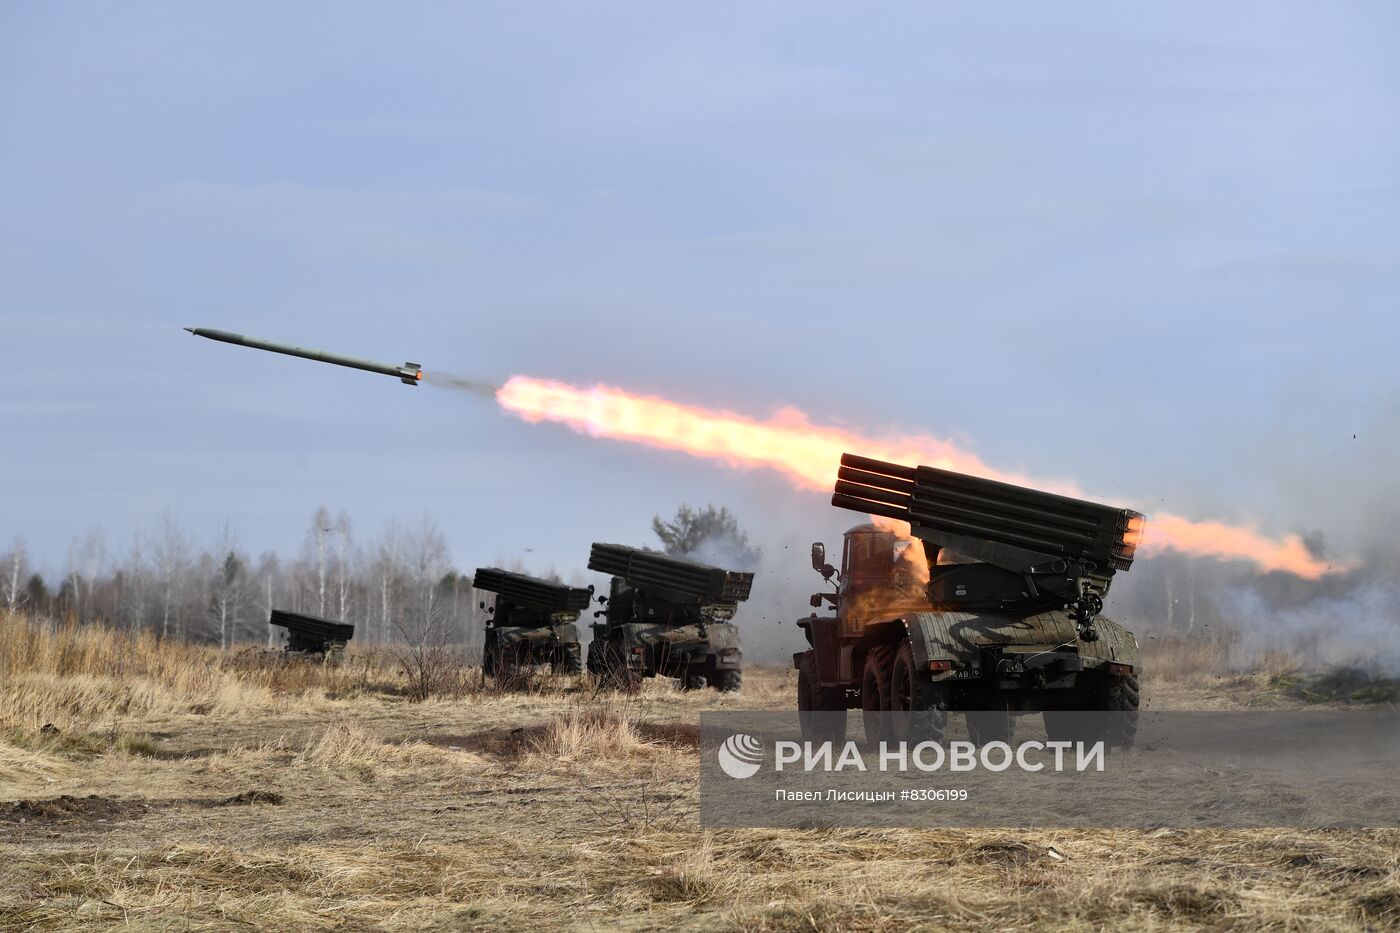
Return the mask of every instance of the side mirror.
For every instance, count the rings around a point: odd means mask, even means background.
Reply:
[[[821,572],[826,563],[825,550],[823,542],[817,542],[812,544],[811,549],[811,561],[813,570]]]
[[[819,608],[823,602],[821,594],[815,594],[810,597],[809,605],[815,608]]]

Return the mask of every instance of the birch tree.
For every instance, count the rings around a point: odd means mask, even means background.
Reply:
[[[346,512],[341,511],[335,519],[332,535],[332,554],[334,573],[334,594],[336,602],[337,618],[342,621],[349,621],[351,614],[351,600],[353,592],[354,580],[355,549],[350,518]]]
[[[259,557],[256,573],[256,588],[260,620],[267,627],[266,638],[267,647],[274,647],[275,635],[272,626],[268,624],[278,594],[281,572],[280,560],[274,552],[265,551]]]
[[[152,545],[152,554],[160,585],[160,634],[163,639],[172,635],[172,620],[174,624],[174,634],[178,636],[181,628],[178,613],[191,565],[190,540],[168,509],[160,517]]]
[[[325,617],[327,609],[330,550],[328,539],[334,530],[330,512],[322,505],[315,511],[308,530],[303,549],[304,559],[312,571],[313,603],[316,607],[316,616]]]
[[[27,548],[23,539],[16,536],[14,544],[3,565],[3,579],[0,583],[0,595],[7,610],[14,612],[19,610],[28,600],[27,582],[29,573]]]

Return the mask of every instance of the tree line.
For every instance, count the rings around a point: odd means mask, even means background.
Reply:
[[[289,559],[267,550],[254,557],[242,544],[231,523],[221,527],[211,542],[200,546],[168,511],[124,552],[110,553],[104,532],[98,527],[72,542],[63,578],[47,579],[33,569],[22,538],[0,557],[0,605],[12,611],[85,624],[96,622],[182,640],[225,647],[242,642],[273,643],[278,635],[266,624],[273,607],[354,623],[357,642],[384,643],[413,636],[428,626],[458,644],[479,643],[483,618],[469,576],[454,569],[444,534],[427,515],[410,524],[393,521],[364,542],[356,537],[350,517],[321,507],[311,517],[300,553]]]
[[[320,508],[311,517],[298,555],[289,559],[267,550],[254,557],[241,542],[231,523],[224,523],[210,542],[199,545],[168,510],[123,553],[110,552],[103,529],[94,528],[71,543],[63,577],[49,580],[33,570],[22,538],[0,557],[0,606],[15,612],[85,624],[97,622],[185,641],[226,647],[248,641],[273,645],[281,634],[267,624],[273,607],[354,624],[356,644],[433,643],[480,645],[486,617],[479,604],[494,597],[474,591],[470,574],[454,569],[444,534],[428,515],[410,523],[391,521],[370,539],[357,538],[349,514]],[[669,521],[653,518],[653,529],[664,552],[703,559],[718,551],[731,561],[755,566],[761,556],[727,508],[680,506]],[[530,573],[517,559],[502,569]]]

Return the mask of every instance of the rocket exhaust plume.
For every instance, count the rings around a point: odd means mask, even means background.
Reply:
[[[801,410],[787,406],[766,420],[676,403],[659,397],[636,395],[603,384],[584,389],[560,382],[515,375],[503,386],[445,374],[427,374],[418,363],[388,364],[206,328],[185,328],[192,334],[206,339],[392,376],[411,386],[422,382],[494,397],[504,409],[530,422],[555,421],[592,436],[618,439],[714,460],[736,469],[769,468],[781,473],[798,488],[826,492],[846,450],[857,450],[869,458],[896,463],[917,463],[1088,499],[1071,483],[1038,481],[996,469],[947,440],[919,435],[882,440],[865,438],[843,429],[812,424]],[[1274,539],[1250,527],[1213,522],[1196,522],[1173,514],[1156,513],[1145,543],[1146,551],[1170,549],[1224,561],[1245,560],[1265,572],[1282,571],[1312,580],[1350,567],[1330,564],[1315,556],[1296,533]]]
[[[514,376],[495,393],[501,407],[529,422],[557,422],[589,436],[617,439],[714,460],[736,469],[768,468],[779,472],[798,488],[825,492],[838,469],[843,451],[856,450],[871,458],[899,463],[919,463],[1081,498],[1090,498],[1070,483],[1037,481],[993,468],[948,440],[918,435],[880,439],[865,438],[844,429],[813,424],[802,411],[787,406],[765,421],[733,413],[679,404],[660,397],[637,395],[604,384],[583,388],[556,381]],[[1246,561],[1265,572],[1281,571],[1312,580],[1346,568],[1315,557],[1296,533],[1274,538],[1251,527],[1196,521],[1168,513],[1156,513],[1150,520],[1143,552],[1170,550],[1227,561]]]
[[[468,392],[486,398],[493,398],[501,387],[485,381],[471,379],[441,372],[435,371],[430,373],[424,372],[423,381],[428,385]]]

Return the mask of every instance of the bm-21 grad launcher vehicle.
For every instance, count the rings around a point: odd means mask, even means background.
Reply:
[[[1146,520],[1139,513],[925,466],[910,467],[844,454],[831,504],[877,517],[846,532],[840,572],[827,563],[823,544],[812,545],[812,566],[828,581],[839,579],[836,591],[813,595],[812,606],[831,605],[836,614],[800,620],[811,648],[793,656],[798,675],[798,706],[805,736],[817,740],[844,741],[846,717],[819,714],[862,708],[867,743],[940,740],[950,710],[966,711],[970,738],[977,743],[1011,739],[1015,711],[1041,710],[1050,740],[1102,739],[1110,746],[1130,746],[1136,732],[1140,659],[1136,638],[1123,627],[1099,614],[1115,572],[1129,570]],[[1118,715],[1082,716],[1074,711],[1109,711]]]
[[[679,678],[685,690],[710,686],[724,693],[740,690],[742,658],[738,628],[730,622],[739,604],[749,597],[754,574],[727,570],[643,549],[613,544],[593,543],[588,568],[612,576],[609,595],[601,598],[604,621],[592,624],[593,638],[588,655],[588,670],[623,690],[637,690],[642,677],[670,676]]]
[[[486,626],[483,653],[483,676],[507,677],[524,668],[548,664],[554,673],[577,674],[582,672],[581,649],[576,621],[581,612],[591,604],[592,588],[580,588],[494,568],[481,568],[476,571],[473,582],[474,589],[496,593],[496,599]]]
[[[331,663],[338,663],[343,656],[347,643],[353,638],[354,625],[285,610],[271,609],[269,625],[287,629],[287,640],[284,650],[287,654],[321,657]]]

